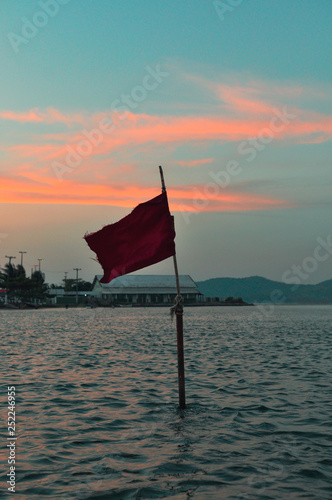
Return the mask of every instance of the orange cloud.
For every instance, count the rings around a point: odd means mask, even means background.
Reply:
[[[0,199],[2,203],[61,204],[108,205],[131,208],[144,201],[157,195],[159,191],[156,187],[130,186],[125,187],[75,182],[64,180],[61,184],[55,179],[48,179],[47,183],[43,178],[39,182],[21,177],[15,179],[1,177],[0,182]],[[171,209],[175,211],[194,212],[260,210],[280,208],[285,208],[289,206],[288,202],[250,193],[230,193],[224,190],[212,195],[204,195],[204,185],[197,185],[188,187],[178,186],[168,190]]]
[[[121,121],[116,117],[116,124],[110,132],[105,132],[101,122],[90,129],[85,129],[84,133],[78,132],[72,132],[40,136],[41,145],[28,143],[6,149],[21,158],[33,156],[39,161],[63,160],[68,153],[68,147],[78,151],[82,142],[86,144],[92,143],[88,153],[80,154],[83,160],[87,157],[108,154],[125,146],[129,147],[140,144],[158,144],[201,141],[239,141],[257,137],[265,129],[273,130],[273,138],[278,139],[294,139],[298,142],[307,142],[311,134],[316,134],[314,142],[332,139],[332,117],[327,116],[301,110],[293,110],[283,107],[276,111],[272,110],[268,116],[236,118],[227,118],[223,116],[209,116],[205,117],[193,116],[176,117],[170,116],[162,116],[134,115],[130,113]],[[284,108],[295,117],[283,123],[278,116],[283,113]],[[277,124],[277,129],[272,128],[272,122]],[[94,136],[93,140],[88,136]]]
[[[16,113],[12,111],[4,111],[0,112],[0,118],[4,120],[8,120],[15,121],[22,123],[31,122],[42,122],[43,118],[37,113],[33,110],[31,110],[27,113]]]
[[[266,114],[271,113],[273,105],[265,102],[257,98],[250,97],[253,93],[257,93],[252,89],[248,90],[248,89],[239,88],[222,85],[215,86],[215,91],[217,95],[220,100],[225,102],[229,107],[234,110],[243,113],[248,113],[256,115],[261,114]]]
[[[25,159],[32,158],[39,161],[44,161],[51,160],[59,154],[59,146],[50,144],[33,144],[29,143],[27,144],[23,144],[17,145],[7,148],[2,148],[6,151],[12,154],[17,160],[21,159]]]
[[[270,114],[274,106],[280,106],[284,103],[277,101],[277,98],[290,98],[293,100],[305,94],[309,94],[316,97],[322,97],[322,92],[318,93],[311,89],[307,89],[297,86],[288,86],[275,84],[272,82],[266,83],[262,81],[252,81],[243,86],[236,83],[227,84],[212,80],[209,80],[201,76],[185,74],[184,78],[189,81],[195,83],[202,89],[207,91],[210,95],[214,95],[222,106],[229,111],[234,113],[251,114]]]
[[[258,138],[277,123],[278,127],[273,130],[273,140],[301,143],[320,143],[332,139],[332,117],[295,106],[295,98],[303,93],[303,89],[297,87],[291,88],[275,87],[270,91],[267,85],[253,84],[246,86],[228,85],[196,79],[198,83],[217,99],[219,106],[207,106],[205,111],[188,115],[168,115],[152,115],[128,112],[124,116],[113,111],[106,111],[90,114],[82,112],[66,114],[51,107],[43,111],[35,108],[27,112],[0,111],[0,119],[13,121],[22,124],[34,123],[43,125],[58,124],[63,125],[60,132],[54,132],[45,126],[41,134],[27,132],[28,127],[24,128],[24,140],[17,144],[12,143],[3,147],[1,202],[14,203],[44,203],[97,204],[130,207],[155,195],[155,189],[142,186],[137,188],[126,186],[129,177],[132,184],[138,171],[137,164],[152,163],[151,154],[159,150],[174,152],[180,146],[192,146],[191,159],[174,161],[174,154],[170,162],[174,166],[192,167],[211,163],[217,158],[211,157],[196,159],[203,155],[215,155],[215,150],[205,152],[212,142],[235,142]],[[285,201],[243,192],[230,193],[224,190],[214,197],[208,196],[208,202],[196,200],[197,193],[204,192],[204,186],[195,183],[194,176],[202,174],[192,169],[192,186],[169,189],[172,210],[226,211],[259,210],[289,206]],[[53,167],[55,161],[66,166],[69,152],[76,157],[76,163],[67,170],[60,184]],[[276,97],[294,98],[294,105],[289,108],[275,101]],[[283,122],[280,116],[285,108],[293,117]],[[106,120],[113,122],[113,127],[106,130],[104,126]],[[108,185],[111,171],[114,185]]]
[[[10,111],[0,111],[0,119],[5,120],[15,121],[21,123],[46,123],[44,124],[62,123],[68,125],[70,125],[74,123],[81,124],[85,123],[86,119],[80,114],[71,114],[64,115],[59,111],[51,107],[44,112],[40,111],[39,108],[34,108],[27,112],[26,113],[22,112],[22,113]]]
[[[182,166],[185,166],[190,167],[199,165],[203,164],[207,164],[213,162],[214,158],[204,158],[206,159],[190,160],[178,160],[176,163]]]

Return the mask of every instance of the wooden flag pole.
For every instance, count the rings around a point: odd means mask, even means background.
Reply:
[[[178,364],[178,373],[179,395],[179,405],[181,409],[186,409],[185,398],[185,384],[184,361],[184,352],[183,329],[183,302],[182,297],[180,291],[178,271],[176,255],[173,256],[174,263],[175,273],[177,285],[177,295],[176,299],[175,307],[177,334],[177,342]]]
[[[186,409],[185,398],[185,384],[184,361],[184,352],[183,329],[183,300],[181,295],[179,278],[176,254],[174,254],[173,258],[176,282],[177,291],[177,295],[175,299],[174,311],[176,316],[177,338],[178,367],[179,400],[180,409]],[[159,166],[162,188],[162,192],[165,193],[166,192],[166,188],[164,180],[163,171],[161,166]]]

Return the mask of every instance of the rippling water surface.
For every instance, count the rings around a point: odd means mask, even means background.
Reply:
[[[280,306],[263,313],[256,308],[187,308],[184,315],[187,410],[178,411],[175,325],[171,323],[167,309],[87,309],[12,311],[0,311],[1,364],[0,377],[2,383],[1,434],[7,437],[5,400],[8,386],[17,386],[17,482],[15,495],[7,495],[7,450],[4,443],[1,450],[0,497],[20,499],[143,499],[158,498],[187,499],[332,499],[332,451],[331,343],[332,306]]]

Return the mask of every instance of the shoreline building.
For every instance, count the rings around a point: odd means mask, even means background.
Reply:
[[[118,277],[106,284],[99,282],[103,275],[96,275],[93,282],[91,295],[108,305],[129,304],[133,306],[152,305],[172,305],[177,294],[175,275],[127,275]],[[203,296],[198,289],[197,285],[189,275],[179,275],[181,294],[185,304],[191,304],[203,302]]]

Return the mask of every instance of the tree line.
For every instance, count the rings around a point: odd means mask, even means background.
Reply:
[[[1,269],[0,276],[0,288],[6,289],[7,298],[9,302],[16,300],[23,302],[29,302],[35,299],[44,300],[49,296],[48,291],[48,286],[45,282],[43,275],[39,270],[32,273],[31,277],[27,277],[24,267],[20,265],[16,266],[12,264],[7,263],[4,268]]]
[[[0,289],[6,289],[7,299],[10,302],[18,301],[24,303],[36,300],[40,301],[44,301],[52,296],[52,289],[56,289],[60,288],[67,292],[76,292],[76,279],[64,279],[61,286],[52,284],[50,287],[45,281],[44,276],[39,270],[32,273],[31,277],[27,277],[26,272],[24,267],[20,265],[15,266],[15,265],[7,263],[0,271]],[[92,283],[79,279],[77,285],[78,291],[90,291],[92,288]]]

